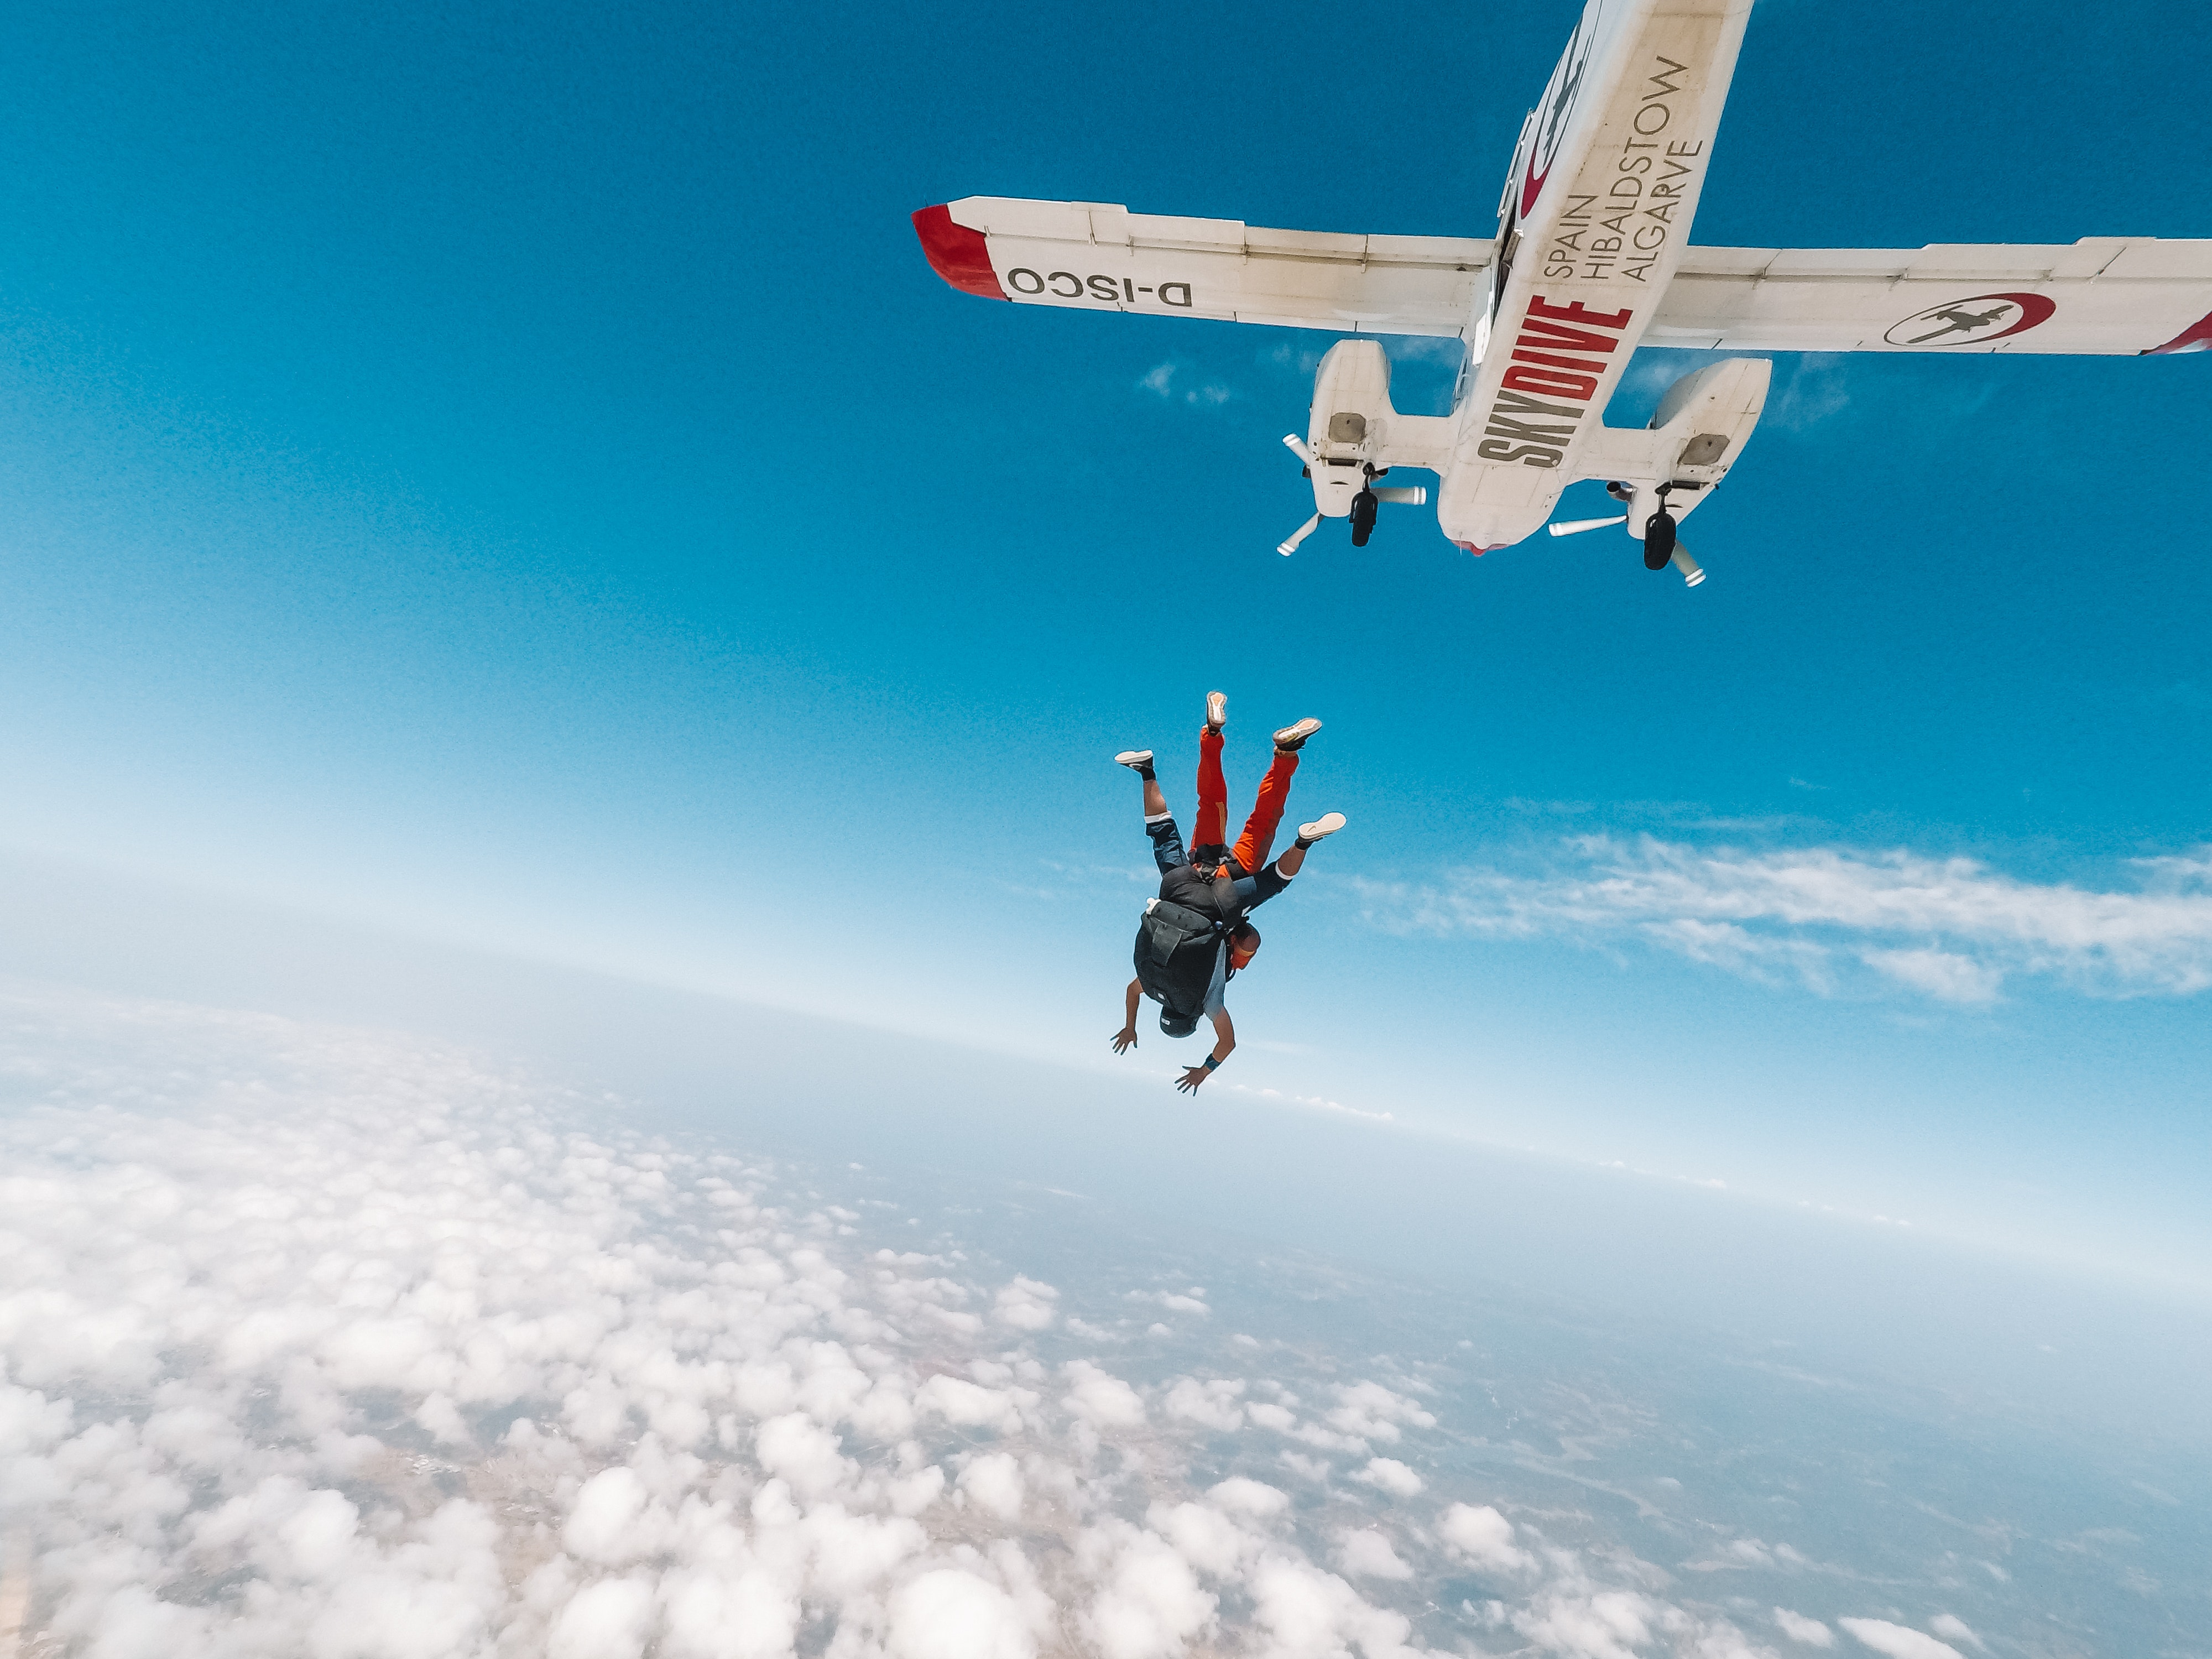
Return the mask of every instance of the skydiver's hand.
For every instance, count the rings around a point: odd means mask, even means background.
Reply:
[[[1115,1034],[1111,1040],[1115,1053],[1121,1054],[1139,1044],[1138,1031],[1132,1026],[1126,1026]]]
[[[1183,1077],[1179,1080],[1176,1086],[1179,1091],[1195,1092],[1211,1073],[1209,1068],[1202,1065],[1188,1067]]]

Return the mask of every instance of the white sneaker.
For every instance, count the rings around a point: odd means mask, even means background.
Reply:
[[[1115,763],[1139,771],[1152,764],[1155,754],[1151,750],[1133,750],[1119,753],[1115,757]]]
[[[1322,729],[1322,722],[1316,719],[1307,717],[1289,726],[1277,730],[1273,734],[1274,745],[1278,750],[1295,751],[1299,749],[1306,739]]]
[[[1302,843],[1316,842],[1330,836],[1346,827],[1347,820],[1342,813],[1329,812],[1316,821],[1300,825],[1297,831],[1297,840]]]
[[[1218,732],[1225,726],[1226,706],[1225,692],[1216,690],[1207,694],[1206,726],[1209,731]]]

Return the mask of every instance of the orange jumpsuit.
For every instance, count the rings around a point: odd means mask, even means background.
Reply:
[[[1255,874],[1266,866],[1299,759],[1297,752],[1277,752],[1260,787],[1254,808],[1236,845],[1228,851],[1243,875]],[[1227,789],[1221,765],[1224,737],[1219,732],[1202,732],[1197,785],[1199,804],[1191,842],[1194,856],[1203,851],[1224,846],[1228,813]]]

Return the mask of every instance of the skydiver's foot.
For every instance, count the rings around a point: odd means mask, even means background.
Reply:
[[[1347,821],[1343,814],[1331,811],[1315,822],[1300,824],[1295,846],[1303,849],[1344,828]]]
[[[1153,763],[1154,755],[1152,750],[1122,751],[1115,757],[1115,763],[1129,768],[1147,781],[1156,781]]]
[[[1274,745],[1278,752],[1293,752],[1300,749],[1309,738],[1322,729],[1322,722],[1316,719],[1307,717],[1289,726],[1277,730],[1273,734]]]
[[[1225,725],[1226,708],[1226,693],[1217,690],[1209,692],[1206,700],[1206,731],[1212,733],[1218,733]]]

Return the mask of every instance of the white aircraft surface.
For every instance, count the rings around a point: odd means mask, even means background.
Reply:
[[[1644,430],[1604,426],[1601,414],[1638,345],[1759,350],[2151,355],[2212,349],[2212,240],[2098,236],[2061,246],[1939,244],[1916,250],[1694,247],[1689,237],[1751,0],[1589,0],[1540,102],[1523,124],[1491,240],[1261,229],[1235,221],[1132,214],[1123,206],[971,197],[913,216],[931,266],[962,291],[1024,304],[1251,322],[1346,333],[1452,336],[1468,343],[1449,416],[1403,416],[1390,403],[1389,360],[1372,337],[1339,342],[1319,365],[1307,434],[1284,439],[1307,467],[1316,512],[1278,549],[1288,556],[1325,519],[1350,518],[1353,544],[1364,544],[1382,502],[1425,503],[1427,491],[1375,482],[1401,466],[1437,473],[1440,528],[1476,555],[1522,540],[1545,524],[1568,483],[1602,478],[1623,509],[1617,517],[1551,525],[1554,535],[1624,524],[1654,571],[1673,563],[1693,586],[1704,574],[1679,543],[1675,526],[1727,476],[1759,417],[1770,384],[1768,359],[1727,356],[1676,381]]]

